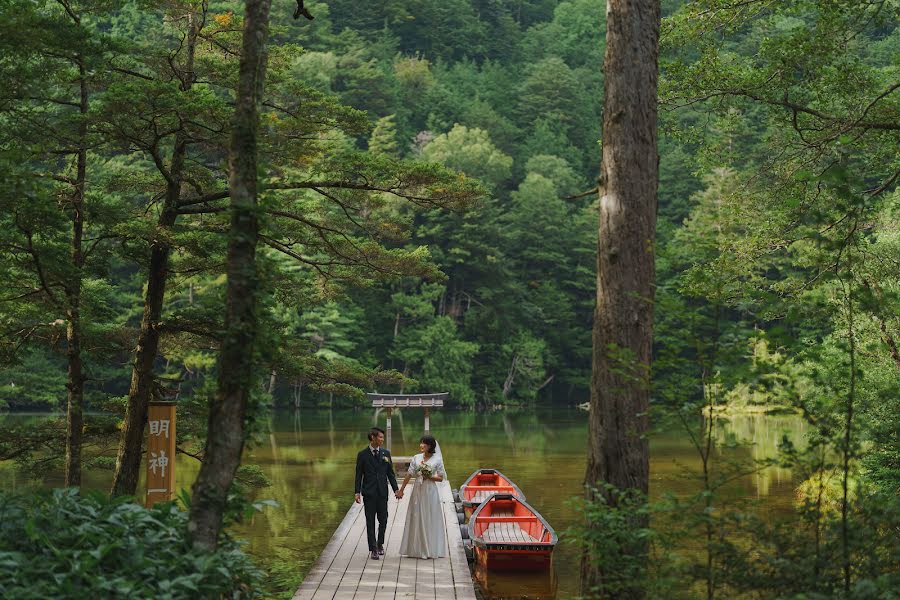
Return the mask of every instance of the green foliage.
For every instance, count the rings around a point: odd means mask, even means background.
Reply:
[[[390,156],[396,156],[398,152],[397,134],[396,127],[394,123],[394,115],[389,115],[378,120],[376,123],[369,140],[368,151],[374,154],[382,154]]]
[[[224,233],[228,228],[226,162],[220,159],[232,113],[230,98],[236,74],[240,19],[230,12],[184,20],[181,5],[158,6],[152,17],[132,11],[112,12],[100,6],[84,29],[111,44],[120,66],[100,60],[91,81],[89,130],[93,149],[88,165],[90,179],[88,233],[94,260],[85,272],[82,310],[92,355],[84,357],[95,375],[108,375],[122,392],[128,385],[126,369],[111,373],[101,365],[110,353],[134,351],[133,326],[140,315],[144,281],[134,275],[136,266],[146,268],[151,244],[164,244],[171,250],[160,349],[167,365],[157,387],[169,394],[203,389],[205,379],[215,375],[215,341],[222,327]],[[379,112],[393,93],[380,82],[392,76],[350,35],[336,52],[302,52],[279,32],[281,43],[271,46],[260,151],[266,186],[261,259],[269,272],[267,291],[277,295],[281,314],[307,312],[352,287],[373,285],[403,275],[439,279],[427,248],[402,244],[409,236],[404,200],[416,207],[464,209],[483,193],[477,183],[438,166],[402,160],[388,118],[376,132],[385,144],[383,152],[363,153],[355,143],[366,127],[366,115],[341,104],[332,93]],[[2,348],[14,356],[24,338],[31,344],[39,340],[58,345],[65,322],[52,291],[65,287],[69,275],[66,221],[57,204],[59,182],[68,181],[70,166],[56,173],[52,163],[39,178],[26,167],[4,171],[5,244],[18,250],[0,268],[16,284],[5,291],[0,313],[4,328]],[[326,364],[319,349],[280,353],[277,342],[266,356],[276,370],[283,370],[304,381],[357,395],[374,380],[397,381],[396,377],[341,354],[346,364]],[[41,74],[16,69],[14,61],[3,62],[22,93],[3,104],[4,151],[34,150],[37,129],[19,126],[15,114],[35,110],[65,111],[40,94],[25,95],[25,85],[40,86]],[[35,29],[30,44],[17,49],[55,66],[49,46],[58,41],[42,35],[40,9],[20,29]],[[185,164],[176,205],[160,206],[176,170],[173,147],[184,143]],[[418,66],[428,75],[428,61],[407,60],[396,65],[404,86],[415,86]],[[184,42],[192,21],[201,40],[190,55]],[[10,165],[45,157],[34,152],[26,158],[9,154]],[[183,66],[190,59],[192,81],[185,81]],[[6,145],[6,134],[19,143]],[[318,80],[302,80],[315,72]],[[43,292],[42,305],[33,302]]]
[[[590,70],[599,73],[594,67],[602,64],[606,15],[603,5],[587,0],[574,0],[557,3],[551,19],[536,24],[528,30],[522,42],[530,56],[536,56],[544,53],[551,56],[558,56],[573,68],[585,66]]]
[[[65,363],[58,357],[49,356],[37,350],[21,352],[18,358],[19,362],[0,370],[0,407],[12,409],[26,409],[57,410],[65,404],[66,388]]]
[[[254,488],[263,488],[271,486],[272,482],[258,465],[241,465],[235,475],[235,479],[242,484]]]
[[[471,388],[472,359],[478,351],[477,344],[460,340],[453,320],[445,316],[439,316],[434,318],[424,325],[407,328],[398,336],[392,355],[414,371],[418,386],[418,391],[440,390],[450,392],[456,403],[462,406],[470,406],[474,404],[474,395]]]
[[[900,504],[894,494],[873,494],[867,492],[855,497],[850,514],[849,544],[850,560],[853,567],[853,580],[848,594],[842,592],[843,537],[839,513],[832,512],[825,516],[809,510],[800,520],[801,527],[794,521],[768,523],[750,514],[733,514],[726,517],[736,529],[750,538],[755,551],[747,551],[745,545],[724,540],[715,547],[721,571],[718,575],[723,586],[737,594],[750,592],[770,597],[793,598],[818,598],[843,597],[855,600],[893,598],[899,582],[896,570],[900,557],[896,549],[898,537],[890,524],[896,521]]]
[[[31,482],[38,483],[47,476],[59,471],[65,454],[66,418],[41,416],[34,419],[13,417],[0,423],[0,461],[13,461],[18,474]],[[118,435],[117,419],[111,416],[90,414],[86,416],[83,430],[84,444],[102,447],[109,447]],[[98,467],[105,468],[109,463],[102,457],[96,457]]]
[[[896,571],[894,495],[900,487],[900,401],[896,392],[900,299],[897,202],[898,34],[895,3],[797,0],[771,3],[696,0],[663,3],[659,194],[653,395],[654,408],[676,409],[691,424],[698,411],[796,409],[808,420],[810,437],[797,445],[782,444],[782,459],[802,483],[796,512],[771,522],[754,521],[746,507],[729,504],[723,480],[756,464],[718,464],[715,437],[707,451],[695,427],[688,427],[711,468],[690,497],[656,506],[623,494],[612,507],[599,497],[583,509],[589,523],[581,546],[605,562],[613,589],[641,586],[652,597],[692,596],[708,583],[719,597],[742,593],[764,597],[890,597]],[[605,11],[595,0],[388,0],[377,2],[307,0],[315,21],[291,20],[292,3],[275,3],[261,132],[260,322],[250,442],[263,431],[264,407],[273,402],[358,402],[363,390],[451,391],[450,405],[475,407],[532,402],[583,402],[590,386],[590,322],[595,298],[596,198],[564,199],[597,187]],[[86,13],[77,27],[60,3],[13,1],[0,12],[0,166],[0,404],[10,409],[58,407],[64,395],[65,289],[75,278],[82,282],[83,350],[90,406],[121,413],[145,286],[149,248],[160,241],[172,248],[154,393],[179,397],[179,446],[202,444],[222,328],[227,189],[226,157],[242,19],[232,5],[214,4],[203,21],[192,69],[185,66],[186,4],[80,3]],[[0,454],[37,478],[59,463],[65,424],[54,420],[38,427],[4,426]],[[85,237],[90,251],[82,269],[72,267],[70,193],[75,164],[64,151],[86,123],[89,142]],[[168,225],[159,220],[177,139],[187,141],[180,214]],[[266,589],[289,590],[296,585],[287,551],[272,563]],[[78,114],[76,50],[87,66],[90,96],[87,116]],[[656,561],[648,571],[629,558],[648,540]],[[108,439],[116,429],[89,417],[89,439]],[[230,497],[232,519],[253,508],[237,488]],[[839,582],[844,551],[852,556],[850,591]],[[265,485],[263,474],[243,471],[243,486]],[[677,544],[688,550],[670,561],[660,549]],[[665,522],[682,537],[662,539],[658,524]],[[841,508],[847,507],[851,536],[841,533]],[[647,516],[652,527],[627,527]]]
[[[444,291],[429,300],[424,312],[453,318],[455,338],[479,345],[471,366],[471,387],[485,405],[534,397],[503,394],[518,341],[527,349],[548,399],[584,401],[589,375],[587,328],[593,303],[594,217],[589,202],[558,200],[594,187],[598,160],[604,9],[590,0],[456,3],[394,0],[375,4],[309,2],[316,21],[289,23],[290,6],[276,5],[261,150],[264,164],[267,283],[278,304],[266,324],[291,339],[274,347],[262,374],[276,372],[273,394],[282,403],[288,390],[332,391],[401,379],[394,350],[395,294],[423,283],[397,283],[400,276],[440,281]],[[772,385],[789,396],[798,367],[797,344],[816,344],[834,328],[822,297],[794,293],[828,263],[816,247],[842,216],[830,193],[813,202],[827,162],[839,158],[867,190],[887,181],[897,155],[888,129],[861,126],[858,109],[874,102],[864,117],[876,125],[895,114],[895,94],[880,96],[897,70],[891,58],[898,45],[896,29],[868,4],[860,21],[845,2],[817,8],[804,0],[781,4],[770,12],[735,11],[717,0],[665,4],[663,92],[655,388],[658,400],[676,403],[701,394],[696,359],[718,373],[730,400],[773,405]],[[196,57],[198,81],[184,90],[164,58],[181,47],[185,24],[174,5],[151,11],[99,6],[83,32],[64,24],[64,10],[22,4],[4,20],[5,75],[23,95],[72,80],[71,68],[41,53],[60,44],[87,44],[97,65],[91,83],[90,236],[101,238],[84,275],[91,397],[98,404],[107,393],[91,382],[103,380],[119,395],[128,387],[127,369],[107,367],[111,355],[129,351],[143,284],[133,267],[146,261],[148,242],[161,236],[173,249],[162,349],[167,380],[188,395],[214,373],[214,338],[221,325],[224,198],[188,205],[201,214],[181,214],[172,230],[158,228],[155,199],[166,187],[151,154],[167,163],[182,114],[190,143],[185,197],[222,191],[225,176],[218,151],[227,142],[228,94],[233,83],[240,17],[216,6],[206,19]],[[53,146],[30,125],[35,114],[62,131],[77,126],[64,107],[15,97],[4,101],[4,137],[27,142],[3,145],[8,208],[20,210],[20,224],[44,226],[37,247],[51,267],[65,263],[67,226],[54,202],[63,182],[37,177],[24,165]],[[44,326],[65,317],[48,304],[28,298],[1,306],[5,331],[26,331],[40,323],[30,342],[50,372],[60,341]],[[891,311],[897,290],[881,283],[865,342],[878,354],[898,335]],[[296,321],[330,311],[342,348],[319,347]],[[12,296],[33,292],[37,282],[22,261],[1,265]],[[783,361],[764,372],[754,366],[746,344],[762,335]],[[469,208],[467,213],[415,212],[403,198],[425,207]],[[879,241],[892,231],[889,214],[875,210]],[[3,243],[20,245],[25,237],[9,222]],[[480,193],[473,178],[481,178],[493,196],[470,208]],[[434,159],[450,169],[403,162],[404,157]],[[889,280],[868,261],[866,281]],[[816,113],[798,110],[796,127],[784,98]],[[328,180],[337,187],[316,188],[291,186]],[[134,74],[109,70],[109,55]],[[708,362],[711,339],[718,345],[716,365]],[[72,274],[62,267],[51,273],[57,281]],[[164,133],[157,144],[147,120]],[[18,198],[38,198],[23,211]],[[883,410],[872,431],[889,420]],[[375,190],[348,189],[364,181]],[[885,205],[888,188],[872,204]],[[23,356],[6,356],[10,367]]]
[[[563,158],[547,154],[539,154],[530,157],[525,164],[525,170],[527,174],[533,174],[541,176],[552,182],[556,193],[560,195],[573,195],[579,191],[579,179],[569,162]],[[544,200],[550,200],[550,195]]]
[[[499,150],[492,142],[488,132],[477,128],[471,129],[457,123],[448,133],[438,135],[422,150],[422,159],[439,163],[482,181],[491,189],[495,189],[509,178],[512,159]]]
[[[542,340],[534,337],[526,331],[521,333],[502,346],[502,358],[506,360],[509,365],[508,373],[503,386],[503,397],[510,402],[529,402],[535,400],[539,391],[547,384],[547,368],[544,362],[544,358],[547,353],[546,343]]]
[[[162,504],[149,510],[124,499],[109,501],[96,496],[82,497],[74,490],[56,490],[28,496],[0,494],[0,588],[5,596],[25,599],[53,597],[74,599],[88,596],[109,598],[148,597],[172,599],[206,597],[255,598],[261,575],[235,542],[224,538],[215,554],[206,554],[193,550],[185,537],[186,515],[172,504]]]
[[[572,504],[582,518],[580,523],[567,532],[569,543],[574,543],[584,555],[604,573],[603,581],[595,589],[587,590],[587,598],[602,598],[610,595],[645,594],[651,598],[661,598],[672,592],[675,557],[665,550],[672,541],[659,529],[646,525],[659,508],[648,503],[647,499],[634,491],[622,491],[609,487],[604,492],[590,487],[586,497],[573,499]],[[641,560],[645,555],[653,556],[651,561]]]
[[[86,461],[86,466],[90,469],[101,469],[111,471],[115,468],[115,457],[109,456],[95,456]]]
[[[275,548],[272,557],[258,559],[258,563],[263,571],[264,575],[260,589],[260,595],[266,598],[280,598],[294,595],[302,582],[304,576],[300,574],[308,571],[313,564],[305,564],[302,558],[298,554],[297,550],[292,548]]]
[[[529,129],[529,133],[518,149],[518,154],[520,158],[519,168],[536,155],[552,155],[560,157],[570,164],[579,167],[584,166],[584,159],[575,151],[565,134],[565,128],[556,118],[542,115],[535,119]]]
[[[393,71],[397,81],[398,93],[405,98],[420,97],[426,94],[431,87],[436,83],[431,70],[429,61],[416,55],[408,57],[398,57],[393,64]]]

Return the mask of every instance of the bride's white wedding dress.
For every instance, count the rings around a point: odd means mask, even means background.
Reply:
[[[409,465],[408,475],[417,477],[410,496],[400,550],[401,555],[417,558],[437,558],[444,557],[446,553],[446,539],[441,501],[437,482],[430,480],[423,480],[416,470],[423,462],[424,454],[416,454]],[[446,478],[443,462],[440,454],[435,454],[427,462],[434,474]]]

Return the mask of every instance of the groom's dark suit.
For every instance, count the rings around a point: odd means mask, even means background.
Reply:
[[[358,453],[356,465],[355,486],[355,494],[362,494],[366,520],[369,550],[374,551],[383,546],[387,524],[388,493],[387,488],[389,482],[392,489],[397,492],[398,486],[392,463],[390,454],[387,450],[379,449],[374,453],[369,445]],[[375,520],[377,514],[379,525],[377,540],[375,533]]]

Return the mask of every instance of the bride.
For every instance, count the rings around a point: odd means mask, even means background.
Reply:
[[[443,481],[446,475],[439,447],[434,437],[426,435],[421,438],[419,446],[421,453],[414,456],[404,479],[398,495],[402,497],[404,490],[412,477],[416,477],[416,483],[411,494],[401,543],[400,554],[410,557],[426,559],[445,557],[446,540],[440,495],[437,483]]]

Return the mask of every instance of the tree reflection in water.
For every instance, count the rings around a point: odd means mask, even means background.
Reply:
[[[516,572],[490,571],[478,565],[475,569],[475,578],[482,590],[484,597],[493,600],[519,600],[523,598],[530,600],[552,600],[557,598],[558,579],[556,575],[556,570],[552,567],[546,570],[533,572]]]
[[[280,548],[296,548],[300,570],[309,570],[351,504],[355,454],[366,444],[365,434],[373,419],[373,411],[357,410],[324,411],[305,409],[302,444],[294,435],[294,411],[276,415],[272,425],[280,460],[276,462],[269,447],[257,447],[250,452],[246,462],[262,466],[274,486],[257,491],[258,498],[273,498],[280,504],[234,532],[248,540],[248,551],[269,558]],[[548,409],[476,413],[444,411],[431,415],[432,431],[440,441],[446,458],[451,485],[458,486],[475,468],[495,467],[513,478],[528,496],[530,504],[542,513],[560,534],[573,524],[576,514],[567,499],[580,494],[585,465],[586,423],[585,413],[570,409]],[[751,415],[717,420],[717,454],[723,459],[748,461],[776,456],[781,434],[788,434],[797,444],[804,425],[801,417]],[[651,493],[655,498],[669,491],[684,496],[698,491],[692,475],[698,473],[699,461],[680,423],[659,423],[651,437]],[[734,482],[727,492],[737,498],[764,498],[763,509],[778,512],[790,509],[794,487],[789,470],[772,467]],[[564,542],[557,547],[552,584],[556,599],[571,598],[578,593],[579,564],[574,548]],[[414,455],[425,422],[422,411],[394,411],[394,455]],[[516,597],[515,585],[525,585],[518,574],[488,573],[486,577],[489,598]],[[533,594],[548,587],[546,574],[535,577]]]
[[[346,409],[324,410],[304,409],[302,430],[299,410],[274,413],[268,442],[247,448],[243,464],[258,465],[273,484],[254,492],[255,499],[273,499],[279,503],[233,529],[232,533],[247,541],[247,550],[267,563],[277,558],[305,576],[353,502],[353,479],[356,453],[367,444],[366,434],[373,417],[373,411]],[[530,502],[561,535],[575,522],[576,514],[568,499],[582,494],[587,430],[586,413],[575,409],[551,408],[482,413],[439,411],[431,416],[432,431],[442,444],[451,485],[457,486],[473,471],[481,467],[496,468],[516,480]],[[802,447],[805,424],[800,416],[748,415],[716,419],[716,460],[747,461],[777,457],[778,444],[784,434]],[[676,422],[657,424],[651,436],[651,497],[655,499],[668,492],[685,497],[698,491],[699,458],[682,426]],[[757,510],[778,515],[791,509],[796,483],[787,469],[771,467],[730,483],[726,493],[734,499],[760,500]],[[562,541],[554,553],[556,598],[563,599],[578,595],[579,562],[575,547]],[[393,455],[415,455],[424,423],[423,411],[395,411]],[[519,575],[486,574],[487,587],[504,597],[516,593],[509,585],[526,585]],[[199,469],[195,459],[178,454],[176,487],[189,489]],[[100,469],[87,469],[83,481],[85,489],[108,490],[111,473]],[[7,490],[27,484],[12,464],[0,464],[0,480]],[[42,483],[49,488],[62,486],[62,472],[52,474]],[[535,593],[547,586],[535,580]],[[9,414],[1,418],[24,418]]]

